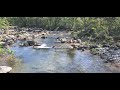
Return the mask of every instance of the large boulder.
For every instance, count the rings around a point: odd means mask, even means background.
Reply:
[[[0,73],[8,73],[13,69],[11,67],[7,66],[0,66]]]

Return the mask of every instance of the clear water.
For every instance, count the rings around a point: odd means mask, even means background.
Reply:
[[[78,50],[60,49],[52,49],[54,48],[48,49],[42,49],[38,50],[34,49],[31,47],[19,47],[16,42],[15,46],[10,48],[14,51],[16,57],[21,59],[22,61],[22,62],[21,66],[17,66],[11,71],[14,73],[107,73],[111,72],[104,64],[101,59],[97,56],[94,56],[89,53],[89,51],[85,51],[83,52]],[[58,34],[55,36],[49,37],[45,39],[39,39],[41,38],[36,39],[36,41],[46,43],[49,47],[54,45],[55,43],[55,38],[60,34]]]

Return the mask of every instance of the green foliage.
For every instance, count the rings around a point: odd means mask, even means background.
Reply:
[[[9,54],[14,55],[13,51],[9,50],[11,49],[0,48],[0,54],[2,55]]]
[[[8,54],[14,54],[14,52],[12,50],[8,49],[7,50]]]
[[[6,54],[6,50],[2,48],[0,48],[0,53],[1,55],[5,55]]]
[[[45,29],[50,30],[69,30],[67,31],[71,30],[73,31],[72,34],[74,36],[81,37],[79,38],[83,37],[87,37],[91,39],[94,39],[94,41],[98,41],[98,42],[106,40],[107,41],[109,41],[108,38],[111,37],[116,40],[116,36],[117,38],[120,34],[120,17],[6,17],[8,18],[4,17],[1,17],[0,20],[0,28],[2,28],[8,26],[9,24],[12,25],[20,27],[36,27]]]
[[[14,55],[14,52],[12,50],[3,48],[3,47],[0,43],[0,54],[2,55],[9,54]]]
[[[9,23],[6,17],[0,17],[0,30],[1,28],[6,29],[9,24]]]

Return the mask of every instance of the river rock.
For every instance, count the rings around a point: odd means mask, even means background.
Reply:
[[[109,48],[111,49],[118,50],[119,48],[115,45],[111,45]]]
[[[4,42],[0,42],[1,45],[4,45],[6,43]]]
[[[11,67],[7,66],[0,66],[0,73],[8,73],[13,69]]]
[[[8,43],[6,44],[10,45],[14,44],[14,41],[12,40],[10,40],[6,42]]]
[[[70,45],[74,48],[81,49],[79,48],[80,44],[76,43],[73,43],[75,44]]]
[[[25,46],[24,43],[20,43],[19,46],[21,47]]]
[[[96,45],[91,45],[90,44],[89,49],[94,49],[99,47]]]
[[[83,50],[88,49],[88,46],[84,46],[80,45],[77,47],[77,50],[82,50],[85,51]]]
[[[109,44],[105,44],[101,47],[110,47],[110,45]]]
[[[120,43],[118,42],[117,41],[116,45],[120,50]]]
[[[45,36],[40,37],[43,39],[48,38]]]
[[[54,43],[60,43],[62,42],[58,40]]]
[[[27,41],[28,45],[31,46],[35,45],[35,42],[33,41]]]
[[[120,63],[120,50],[116,50],[108,48],[110,49],[106,50],[108,49],[100,50],[102,51],[98,53],[100,53],[100,57],[106,61],[112,63]]]
[[[80,43],[81,45],[81,39],[77,39],[77,43]]]
[[[64,43],[68,40],[65,38],[61,38],[60,41],[61,39],[61,43]]]

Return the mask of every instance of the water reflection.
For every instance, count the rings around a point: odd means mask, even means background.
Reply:
[[[74,60],[75,54],[75,50],[66,50],[67,56],[72,60]]]

